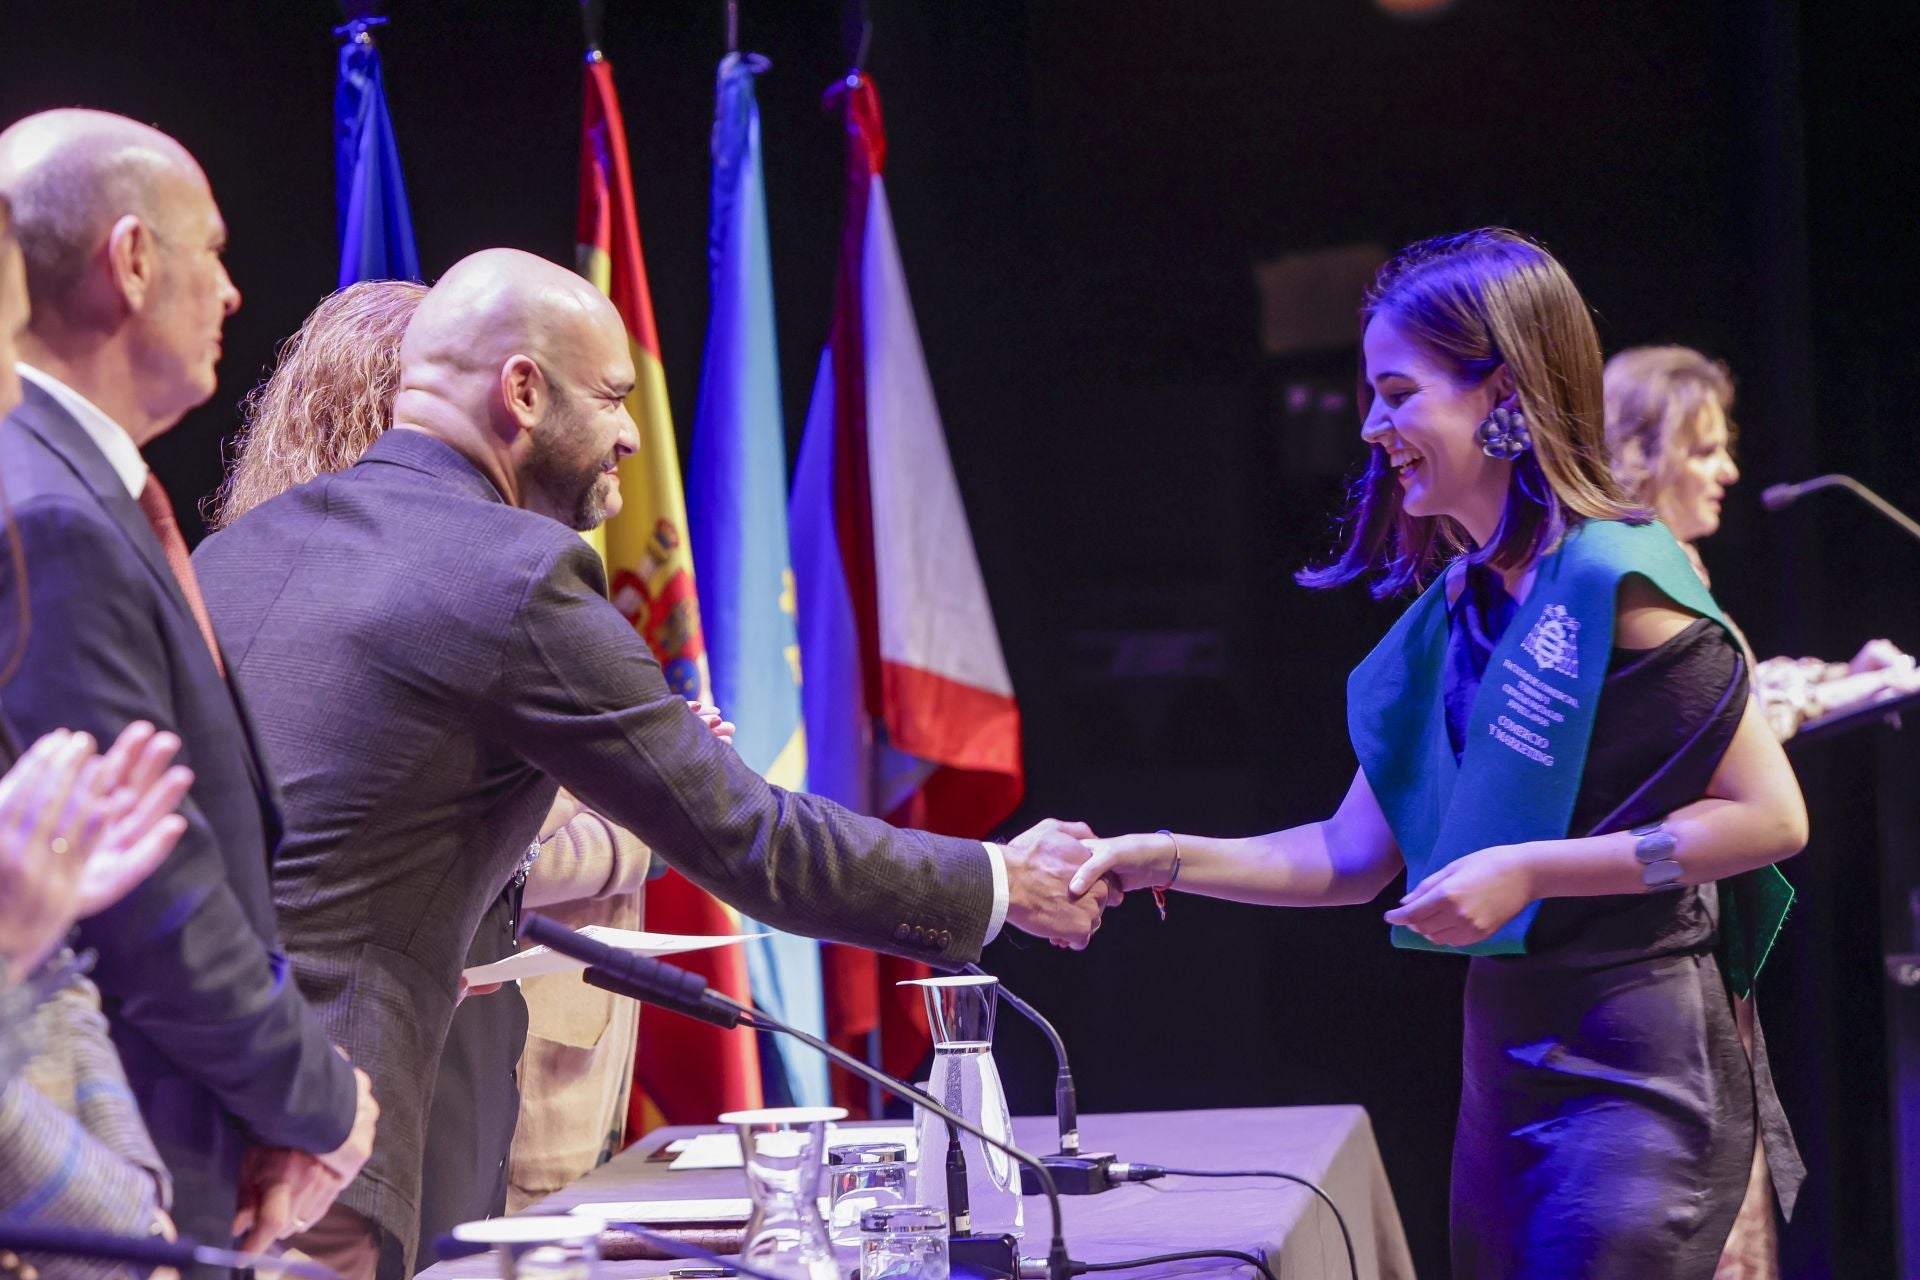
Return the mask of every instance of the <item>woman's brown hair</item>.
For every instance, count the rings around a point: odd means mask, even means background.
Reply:
[[[242,403],[243,428],[235,443],[234,465],[206,512],[210,531],[224,528],[257,505],[316,476],[350,467],[391,426],[393,401],[399,383],[399,349],[404,332],[427,289],[415,282],[384,280],[355,284],[324,299],[280,349],[275,370]]]
[[[1734,383],[1726,365],[1688,347],[1658,346],[1624,349],[1605,364],[1604,376],[1606,436],[1614,475],[1625,494],[1659,514],[1687,453],[1695,445],[1705,411],[1714,405],[1725,415],[1730,445],[1736,429],[1730,415],[1734,400]]]
[[[1381,446],[1372,446],[1368,468],[1356,484],[1343,521],[1343,545],[1332,563],[1296,575],[1304,586],[1329,588],[1374,573],[1373,594],[1381,598],[1422,583],[1458,553],[1501,570],[1518,569],[1556,545],[1570,527],[1585,519],[1646,520],[1647,513],[1631,504],[1614,479],[1606,458],[1599,341],[1588,308],[1563,266],[1540,245],[1510,229],[1484,228],[1409,245],[1382,267],[1361,308],[1362,326],[1386,312],[1444,364],[1460,386],[1476,386],[1504,366],[1514,381],[1518,403],[1532,436],[1532,448],[1515,460],[1501,521],[1486,546],[1475,547],[1457,520],[1408,515]],[[1370,402],[1371,389],[1362,384],[1362,404]]]

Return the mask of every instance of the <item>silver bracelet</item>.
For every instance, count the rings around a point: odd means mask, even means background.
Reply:
[[[1635,838],[1634,855],[1642,867],[1641,880],[1647,891],[1678,890],[1685,887],[1681,882],[1685,870],[1673,855],[1677,852],[1677,838],[1664,828],[1664,820],[1658,820],[1629,830]]]

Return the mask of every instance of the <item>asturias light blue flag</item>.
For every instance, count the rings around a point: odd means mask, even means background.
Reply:
[[[795,600],[786,517],[786,467],[766,212],[754,77],[769,64],[757,55],[729,54],[719,64],[714,131],[710,259],[711,313],[688,469],[687,502],[701,611],[715,702],[739,728],[733,743],[744,761],[774,784],[792,790],[806,789],[806,741],[802,722]],[[777,1017],[824,1037],[825,1023],[818,943],[778,932],[746,943],[753,1000]],[[762,1053],[763,1072],[783,1071],[785,1081],[767,1080],[769,1098],[784,1092],[797,1105],[824,1105],[830,1100],[825,1060],[796,1042],[776,1040],[779,1058]],[[765,928],[743,921],[742,932]]]
[[[398,153],[384,91],[381,57],[368,29],[385,18],[361,18],[335,30],[345,40],[340,50],[335,106],[338,225],[341,243],[339,289],[363,280],[422,278]]]

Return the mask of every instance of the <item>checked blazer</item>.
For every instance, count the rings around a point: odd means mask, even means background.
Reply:
[[[429,1087],[454,1008],[460,966],[483,914],[511,877],[561,785],[715,895],[774,927],[955,965],[977,956],[992,909],[992,869],[980,843],[895,829],[817,798],[771,787],[714,738],[667,684],[648,646],[607,599],[603,566],[579,535],[547,517],[509,505],[474,465],[443,440],[403,427],[384,435],[357,464],[271,499],[201,545],[194,562],[232,674],[253,703],[267,759],[281,788],[287,829],[273,885],[298,977],[329,1030],[372,1075],[383,1112],[373,1160],[341,1201],[382,1225],[411,1265]]]

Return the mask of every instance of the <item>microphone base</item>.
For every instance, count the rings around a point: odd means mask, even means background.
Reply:
[[[976,1280],[1018,1280],[1022,1270],[1018,1242],[1011,1234],[991,1235],[970,1234],[953,1236],[949,1240],[950,1273],[955,1280],[966,1277]]]
[[[1091,1152],[1072,1156],[1056,1154],[1039,1157],[1039,1161],[1050,1172],[1060,1195],[1091,1195],[1107,1191],[1120,1184],[1111,1174],[1111,1167],[1118,1159],[1112,1152]],[[1043,1194],[1035,1171],[1023,1165],[1019,1168],[1023,1195],[1031,1196]]]

